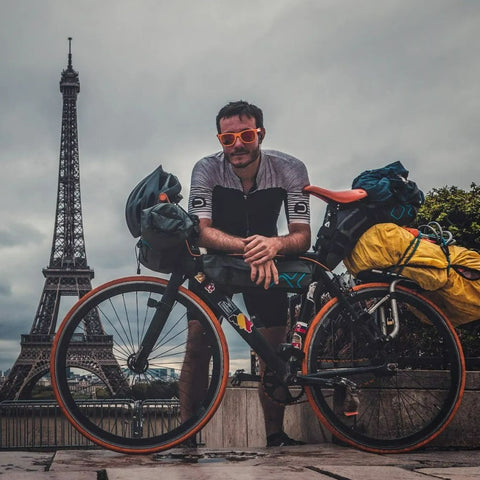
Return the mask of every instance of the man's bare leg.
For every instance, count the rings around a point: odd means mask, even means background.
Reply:
[[[204,398],[208,387],[208,368],[210,357],[210,350],[207,337],[199,321],[191,319],[188,323],[188,331],[185,358],[181,371],[179,382],[180,413],[182,422],[189,420]]]
[[[284,413],[285,407],[274,401],[268,397],[264,390],[263,384],[260,384],[259,389],[259,396],[264,415],[266,436],[280,432],[283,428]],[[271,327],[269,328],[260,328],[259,330],[270,344],[275,348],[281,343],[285,342],[286,336],[286,327]],[[260,360],[260,373],[263,374],[265,367],[264,362]]]

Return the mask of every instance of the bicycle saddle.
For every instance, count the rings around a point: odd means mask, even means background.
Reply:
[[[363,189],[354,189],[339,191],[331,190],[311,185],[307,185],[309,186],[304,187],[303,191],[310,194],[315,196],[323,200],[328,203],[333,202],[341,203],[343,204],[355,202],[362,199],[367,197],[367,192]]]

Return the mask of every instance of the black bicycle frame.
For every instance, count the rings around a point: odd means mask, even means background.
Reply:
[[[267,341],[255,326],[253,322],[241,311],[228,294],[202,273],[191,278],[191,282],[197,282],[195,292],[211,309],[217,318],[226,320],[266,364],[271,371],[282,379],[287,372],[287,358],[282,358]],[[160,335],[162,330],[173,307],[176,295],[181,284],[186,280],[187,276],[181,273],[173,273],[168,282],[164,295],[160,301],[149,300],[149,306],[156,309],[149,326],[140,345],[138,352],[129,359],[129,365],[133,371],[142,372],[148,368],[148,357]],[[324,372],[319,372],[309,375],[296,375],[294,382],[303,385],[324,383],[333,378],[354,373],[377,372],[389,372],[388,364],[374,366],[330,369]],[[341,305],[345,308],[353,322],[359,321],[358,315],[353,309],[348,299],[340,287],[323,269],[318,269],[316,278],[323,288],[322,292],[329,292],[332,296],[337,298]]]
[[[225,291],[216,286],[214,282],[210,280],[202,274],[195,276],[193,280],[199,282],[199,290],[194,290],[206,304],[210,307],[217,318],[226,320],[268,366],[273,372],[280,376],[284,374],[286,370],[286,363],[275,351],[255,326],[248,316],[244,314]]]
[[[211,281],[205,280],[201,286],[202,291],[201,297],[219,319],[225,318],[238,333],[258,354],[267,365],[277,374],[282,374],[286,368],[285,362],[279,358],[273,349],[247,316],[242,312],[229,296],[216,287]],[[156,309],[149,326],[140,344],[138,351],[128,361],[129,366],[133,371],[144,372],[148,366],[148,358],[165,325],[174,304],[175,297],[181,284],[185,281],[185,275],[178,273],[173,273],[168,282],[164,295],[160,301],[149,300],[149,306]]]

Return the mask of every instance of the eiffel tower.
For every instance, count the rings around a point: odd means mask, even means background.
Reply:
[[[30,398],[33,388],[40,378],[49,372],[50,352],[57,322],[61,296],[76,296],[80,298],[91,290],[91,280],[94,276],[94,272],[87,264],[83,227],[81,204],[76,99],[80,90],[79,75],[72,67],[71,36],[69,42],[68,67],[61,73],[60,88],[63,100],[57,201],[54,234],[49,266],[42,271],[46,281],[30,334],[21,336],[21,352],[0,392],[0,399],[4,400],[25,399]],[[88,347],[88,351],[81,347],[77,351],[69,353],[73,357],[68,363],[72,366],[79,366],[95,374],[113,392],[118,391],[123,381],[121,370],[113,355],[111,338],[105,334],[97,312],[92,312],[84,323],[85,334],[92,340]]]

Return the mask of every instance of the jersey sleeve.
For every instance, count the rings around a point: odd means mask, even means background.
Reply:
[[[288,224],[297,223],[310,224],[310,200],[309,195],[303,192],[303,188],[310,184],[309,180],[307,170],[303,162],[297,161],[292,164],[291,171],[286,172],[289,180],[288,185],[286,203],[286,208]]]
[[[207,166],[205,161],[201,160],[193,167],[191,179],[190,193],[188,205],[188,210],[190,214],[194,214],[201,218],[212,219],[212,194],[213,190]]]

